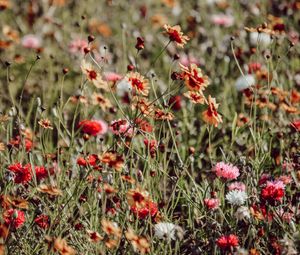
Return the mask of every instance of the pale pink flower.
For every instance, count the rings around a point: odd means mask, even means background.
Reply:
[[[181,55],[179,59],[179,63],[185,66],[191,66],[189,65],[194,64],[199,65],[200,63],[198,59],[196,57],[187,55],[188,54],[185,54]]]
[[[75,39],[71,41],[69,45],[69,52],[73,54],[80,54],[80,53],[84,54],[84,48],[87,47],[88,47],[88,42],[86,40],[82,39]]]
[[[225,27],[229,27],[233,25],[234,23],[234,17],[232,15],[220,14],[214,14],[216,15],[212,15],[211,19],[214,24],[217,25],[223,26]]]
[[[215,198],[206,198],[205,200],[204,198],[204,203],[207,208],[211,210],[214,210],[218,208],[220,204],[220,203],[219,199]]]
[[[220,162],[216,164],[216,165],[213,169],[218,177],[222,177],[226,179],[235,179],[240,175],[239,170],[236,166],[234,166],[231,164],[227,164],[223,162]]]
[[[233,182],[234,183],[230,183],[228,186],[229,191],[233,190],[237,190],[244,191],[246,190],[246,187],[244,183],[240,182]]]
[[[291,176],[285,175],[281,175],[278,179],[278,180],[283,182],[284,185],[290,184],[293,180]]]
[[[30,49],[38,49],[41,45],[41,41],[39,37],[35,35],[31,34],[27,34],[29,35],[25,35],[22,39],[21,43],[23,47]]]
[[[104,75],[104,78],[106,81],[115,83],[123,78],[124,77],[114,72],[106,72],[102,75]]]

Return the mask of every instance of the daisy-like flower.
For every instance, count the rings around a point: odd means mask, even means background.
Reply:
[[[141,95],[147,96],[149,92],[149,83],[148,79],[145,79],[140,73],[136,72],[131,72],[125,76],[126,79],[134,90],[138,93],[143,94]]]
[[[237,190],[231,190],[233,191],[229,191],[226,195],[226,199],[230,204],[239,206],[243,205],[246,201],[247,197],[247,193],[243,191]]]
[[[37,224],[40,228],[45,229],[47,229],[48,228],[50,223],[50,219],[49,216],[42,214],[38,216],[34,219],[35,224]]]
[[[130,189],[127,193],[126,195],[128,204],[132,207],[133,206],[138,208],[142,208],[146,206],[147,201],[151,200],[150,199],[148,192],[138,187],[139,188],[134,189]]]
[[[213,170],[216,174],[219,178],[220,177],[231,180],[231,179],[235,179],[240,175],[239,170],[236,166],[234,166],[231,164],[227,164],[223,162],[219,162],[214,166]]]
[[[159,238],[159,239],[176,240],[178,239],[181,240],[183,236],[183,229],[179,226],[172,223],[165,222],[161,222],[157,224],[155,224],[154,228],[155,232],[155,236]]]
[[[59,254],[64,255],[75,255],[76,253],[76,252],[72,247],[68,245],[65,239],[59,238],[55,238],[57,239],[54,239],[53,249],[59,253]]]
[[[159,120],[172,120],[174,119],[174,115],[170,112],[166,112],[158,108],[157,107],[154,111],[154,119]]]
[[[82,39],[75,39],[71,41],[69,45],[69,52],[73,54],[84,54],[84,48],[88,47],[88,42],[86,40]]]
[[[104,239],[98,232],[90,230],[87,230],[87,234],[89,235],[89,239],[91,242],[98,243],[98,242],[103,240]]]
[[[172,41],[176,42],[177,46],[183,48],[183,47],[187,42],[190,38],[188,36],[184,35],[182,31],[181,32],[181,28],[179,25],[173,26],[172,27],[169,25],[165,24],[164,26],[165,32],[169,37],[170,41]]]
[[[104,232],[108,235],[111,235],[119,239],[120,238],[121,238],[122,231],[121,230],[118,226],[116,222],[114,222],[104,219],[102,219],[101,222],[102,228]]]
[[[137,97],[133,97],[132,102],[132,109],[137,109],[145,116],[149,116],[152,112],[153,114],[153,105],[145,98]]]
[[[109,99],[105,98],[102,94],[98,93],[93,93],[92,97],[92,101],[93,105],[97,105],[98,106],[104,111],[105,111],[110,108],[112,107],[112,105]]]
[[[189,92],[185,92],[184,95],[186,97],[189,99],[190,99],[191,102],[195,104],[204,104],[205,102],[205,98],[203,94],[203,93],[196,91],[187,91]]]
[[[38,123],[40,126],[46,129],[51,129],[52,131],[53,127],[49,119],[41,119]]]
[[[106,81],[103,80],[101,75],[94,69],[92,65],[84,60],[83,60],[81,64],[81,67],[82,71],[86,76],[88,80],[92,82],[95,86],[95,87],[103,89],[107,91],[109,91],[109,86]]]
[[[141,254],[145,254],[150,252],[150,245],[147,239],[144,237],[136,235],[132,229],[130,228],[126,231],[125,235],[127,239],[132,245],[135,251],[139,251]]]
[[[110,167],[120,172],[122,169],[124,164],[124,160],[123,156],[118,154],[114,152],[105,152],[100,158],[101,162],[106,164]]]
[[[8,166],[8,170],[14,173],[15,174],[14,181],[15,183],[20,184],[25,184],[29,182],[32,179],[31,166],[30,164],[27,164],[24,166],[23,167],[21,163],[18,163]]]
[[[209,95],[208,100],[208,109],[203,112],[202,114],[203,120],[207,123],[215,126],[216,128],[219,123],[222,123],[222,117],[218,114],[217,109],[219,105],[220,104],[216,104],[216,100]]]
[[[189,69],[188,67],[181,64],[180,65],[182,73],[181,75],[183,78],[188,89],[192,91],[203,91],[209,85],[209,81],[208,76],[204,75],[203,74],[201,69],[195,64],[191,64]]]

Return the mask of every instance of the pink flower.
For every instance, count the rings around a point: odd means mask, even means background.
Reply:
[[[204,203],[207,208],[211,210],[214,210],[218,208],[220,204],[220,203],[219,199],[212,198],[208,199],[210,198],[206,198],[205,200],[204,198]]]
[[[122,76],[114,72],[106,72],[105,74],[104,72],[104,77],[106,81],[115,83],[123,78]]]
[[[193,56],[189,56],[185,54],[183,55],[181,55],[179,61],[179,63],[185,66],[191,66],[189,65],[194,64],[199,65],[200,64],[199,60],[195,57]]]
[[[221,14],[214,14],[216,15],[212,15],[211,19],[214,24],[217,25],[223,26],[225,27],[229,27],[233,25],[234,24],[234,20],[233,16],[229,15]]]
[[[234,190],[246,191],[246,187],[244,183],[240,182],[232,182],[234,183],[230,183],[228,186],[229,191]]]
[[[231,164],[227,164],[223,162],[220,162],[216,164],[216,165],[213,169],[213,171],[215,171],[217,176],[220,177],[222,177],[226,179],[235,179],[240,175],[239,170],[236,166],[234,166]]]
[[[41,45],[41,41],[37,36],[32,34],[27,34],[29,35],[25,35],[22,39],[21,43],[23,47],[30,49],[38,49]]]
[[[82,39],[75,39],[71,41],[69,45],[69,52],[73,54],[77,54],[81,53],[84,54],[84,48],[87,47],[88,47],[88,42],[86,40]]]
[[[109,127],[109,128],[113,134],[117,135],[121,135],[128,136],[132,135],[133,131],[132,127],[130,127],[130,125],[127,120],[123,119],[118,119],[120,120],[116,120],[112,121]]]

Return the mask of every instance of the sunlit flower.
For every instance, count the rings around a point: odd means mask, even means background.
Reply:
[[[106,164],[110,167],[116,170],[117,171],[121,171],[123,167],[124,163],[124,160],[122,155],[118,155],[117,153],[113,152],[105,152],[100,158],[101,162],[102,162]]]
[[[45,119],[41,119],[38,123],[40,126],[46,129],[53,129],[53,127],[50,121],[51,120]]]
[[[284,192],[285,186],[283,182],[281,181],[267,181],[266,186],[262,189],[261,194],[261,198],[266,201],[270,202],[268,203],[273,203],[277,201],[282,201],[282,199],[284,196]]]
[[[32,179],[31,166],[30,164],[26,164],[25,166],[21,165],[23,164],[18,163],[8,166],[8,170],[14,173],[15,174],[14,181],[15,183],[20,184],[25,184],[29,182]]]
[[[204,104],[205,102],[205,98],[202,92],[194,91],[187,91],[189,92],[185,92],[184,95],[185,97],[189,98],[192,103],[197,104]]]
[[[157,107],[154,111],[154,119],[159,120],[172,120],[174,119],[174,115],[170,112],[167,112],[162,110],[158,108]]]
[[[249,74],[249,75],[240,76],[236,81],[235,86],[238,91],[242,91],[255,85],[255,79],[253,75]]]
[[[132,229],[130,228],[126,231],[125,236],[127,239],[132,245],[135,251],[139,251],[141,254],[145,254],[150,252],[150,245],[147,239],[144,237],[136,235]]]
[[[134,90],[138,93],[143,94],[141,95],[147,96],[149,92],[149,81],[142,76],[142,75],[137,72],[130,72],[130,73],[126,75],[126,78],[129,83]]]
[[[56,251],[59,252],[60,255],[75,255],[76,253],[76,252],[72,247],[67,244],[66,240],[59,237],[54,240],[53,248],[55,252]]]
[[[117,239],[121,238],[122,231],[121,230],[118,226],[117,223],[104,219],[101,220],[102,229],[107,235],[111,235],[117,238]]]
[[[179,226],[172,223],[165,222],[156,223],[154,227],[155,233],[154,235],[160,239],[174,240],[178,239],[181,240],[183,236],[183,229]]]
[[[131,206],[131,211],[140,219],[144,219],[149,216],[150,217],[155,217],[158,212],[158,208],[156,203],[150,200],[147,200],[144,204],[144,206],[141,206],[141,203],[138,204],[138,206]]]
[[[234,166],[231,164],[227,164],[223,162],[218,162],[213,169],[218,177],[221,177],[227,179],[235,179],[240,175],[239,170],[236,166]]]
[[[128,204],[132,207],[133,206],[138,208],[142,208],[146,206],[147,201],[151,200],[150,199],[148,192],[145,191],[140,188],[135,188],[137,189],[130,189],[127,193],[126,195]]]
[[[104,111],[105,111],[110,108],[112,107],[112,105],[109,99],[108,99],[101,94],[99,93],[93,93],[92,97],[92,101],[93,105],[97,105]]]
[[[208,101],[208,109],[203,112],[202,114],[203,120],[207,123],[215,126],[216,128],[219,123],[222,123],[222,118],[218,113],[217,111],[219,104],[216,104],[216,102],[215,98],[211,98],[210,94],[209,96]]]
[[[231,190],[233,191],[229,191],[226,195],[226,199],[230,204],[239,206],[243,205],[246,201],[248,197],[246,192],[245,191],[235,190]]]
[[[41,184],[37,189],[39,192],[48,194],[52,196],[59,196],[63,194],[61,190],[58,188],[54,186],[43,184]]]
[[[109,127],[109,129],[112,133],[116,135],[131,136],[133,133],[133,129],[130,125],[128,121],[125,119],[118,119],[120,120],[116,120],[112,121]]]
[[[89,234],[89,239],[91,242],[98,243],[98,242],[103,240],[104,239],[98,232],[90,230],[87,230],[88,236]]]
[[[207,76],[203,74],[201,69],[195,64],[191,64],[189,69],[187,66],[185,66],[180,64],[180,67],[182,72],[181,76],[182,76],[188,89],[192,91],[203,91],[209,85],[209,81],[208,76]]]
[[[167,35],[169,36],[170,41],[172,41],[176,42],[177,46],[183,48],[183,47],[187,42],[189,39],[189,37],[184,35],[182,31],[181,32],[181,27],[178,25],[172,27],[169,25],[165,24],[164,27],[165,30]]]

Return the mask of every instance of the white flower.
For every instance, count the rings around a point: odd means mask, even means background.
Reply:
[[[162,222],[159,223],[154,225],[155,232],[155,236],[159,238],[160,239],[173,239],[171,240],[182,239],[183,237],[183,231],[181,227],[172,223]]]
[[[247,198],[247,196],[246,192],[238,190],[233,190],[229,192],[228,192],[226,196],[226,199],[230,204],[240,206],[244,204]]]
[[[251,32],[250,35],[250,41],[251,45],[255,46],[259,45],[257,46],[265,47],[265,48],[271,44],[271,39],[270,35],[265,33]]]
[[[243,206],[242,206],[238,208],[235,214],[235,217],[239,220],[246,220],[250,219],[250,212],[248,208],[249,207]]]
[[[119,96],[123,96],[127,91],[127,93],[131,92],[132,88],[131,84],[125,79],[120,80],[117,84],[117,95]]]
[[[253,75],[247,75],[243,76],[240,76],[237,80],[235,84],[236,89],[239,91],[241,91],[250,87],[254,85],[255,83],[255,79]]]

